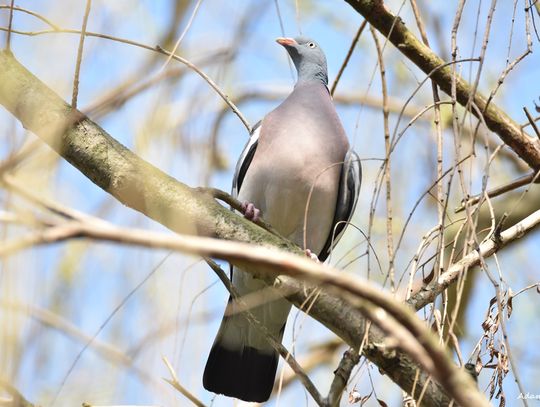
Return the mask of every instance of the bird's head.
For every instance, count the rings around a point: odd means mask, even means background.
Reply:
[[[294,63],[298,73],[298,82],[321,81],[326,85],[328,84],[327,63],[325,55],[319,45],[313,39],[301,36],[294,38],[277,38],[276,41],[285,48],[291,57]]]

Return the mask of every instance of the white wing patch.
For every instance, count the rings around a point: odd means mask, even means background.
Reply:
[[[251,134],[249,139],[242,152],[237,163],[233,179],[232,189],[232,193],[231,193],[234,198],[237,198],[243,180],[255,153],[261,130],[262,126],[260,120],[254,127]]]

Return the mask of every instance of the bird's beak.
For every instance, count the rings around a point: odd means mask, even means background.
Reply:
[[[292,38],[288,38],[280,37],[276,39],[276,42],[281,45],[286,47],[287,46],[292,46],[297,45],[297,42]]]

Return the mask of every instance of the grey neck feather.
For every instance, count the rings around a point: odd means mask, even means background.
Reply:
[[[296,69],[297,67],[298,77],[297,84],[303,83],[316,82],[320,82],[325,85],[329,84],[328,83],[328,78],[326,69],[320,65],[309,62],[304,62],[296,65]]]

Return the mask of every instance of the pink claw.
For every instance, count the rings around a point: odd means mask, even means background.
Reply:
[[[306,249],[305,252],[306,256],[310,258],[312,260],[318,263],[320,263],[320,259],[319,261],[318,256],[309,249]]]
[[[261,211],[257,208],[255,206],[253,203],[246,201],[242,203],[241,207],[241,211],[246,219],[256,222],[259,219]]]

